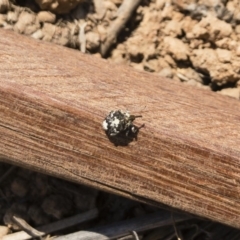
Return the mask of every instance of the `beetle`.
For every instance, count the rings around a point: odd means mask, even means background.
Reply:
[[[139,118],[143,116],[141,115],[131,115],[128,111],[118,110],[113,110],[107,115],[102,124],[103,128],[109,136],[116,136],[123,133],[125,136],[129,136],[130,133],[134,133],[135,134],[138,130],[138,128],[137,127],[133,125],[133,121],[137,118]]]

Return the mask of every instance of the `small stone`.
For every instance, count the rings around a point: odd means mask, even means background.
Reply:
[[[187,33],[187,38],[191,39],[192,38],[201,39],[205,39],[209,38],[209,33],[207,29],[203,27],[202,27],[198,24],[197,24],[193,27],[192,32],[188,33],[190,34]]]
[[[239,44],[236,48],[236,54],[239,58],[240,54],[240,46]]]
[[[189,46],[190,46],[190,48],[194,49],[201,48],[202,43],[203,45],[203,40],[201,39],[192,39]]]
[[[170,55],[165,55],[164,57],[164,61],[170,66],[174,68],[178,65],[176,63]],[[164,66],[165,65],[159,64],[160,66]],[[162,58],[159,58],[159,61],[162,62],[160,59]]]
[[[56,19],[56,15],[48,11],[41,11],[37,14],[37,18],[39,22],[42,22],[55,23]]]
[[[235,65],[232,63],[223,63],[219,61],[218,56],[215,50],[206,48],[204,49],[194,49],[192,54],[190,58],[193,65],[195,69],[197,69],[202,72],[207,74],[211,76],[211,81],[216,83],[219,86],[226,84],[228,82],[232,82],[230,83],[236,82],[239,78],[239,76],[238,71],[235,71],[234,68]]]
[[[162,10],[164,7],[166,3],[166,0],[156,0],[156,4],[155,2],[156,8],[158,10]]]
[[[156,59],[152,59],[144,63],[144,69],[149,72],[156,72],[154,71],[158,70],[158,60]]]
[[[34,14],[23,11],[19,16],[17,23],[14,26],[14,31],[16,31],[16,32],[28,35],[30,35],[34,32],[38,30],[37,29],[41,28],[40,27],[39,23],[36,22],[36,16]]]
[[[39,29],[31,35],[32,38],[37,39],[42,39],[43,37],[43,33],[41,29]]]
[[[169,3],[165,3],[164,8],[161,12],[161,17],[164,19],[170,19],[168,20],[172,19],[174,11],[173,5],[172,7]]]
[[[57,13],[58,14],[64,14],[68,13],[73,9],[80,3],[84,1],[82,0],[68,0],[70,1],[62,0],[35,0],[36,2],[42,10],[45,10]]]
[[[160,76],[168,78],[173,78],[174,73],[173,72],[171,68],[164,68],[157,74]]]
[[[0,226],[0,239],[4,236],[8,234],[10,232],[8,227],[6,226]]]
[[[51,41],[53,37],[53,33],[55,32],[56,28],[56,26],[52,24],[48,23],[44,23],[42,28],[43,38],[41,38],[45,41],[51,42],[49,41]]]
[[[168,36],[176,37],[181,35],[182,33],[181,24],[175,20],[172,20],[168,22],[166,26],[163,30],[164,33]]]
[[[223,49],[217,48],[216,50],[217,56],[220,62],[224,63],[228,63],[232,61],[231,60],[232,55],[231,51],[230,51]]]
[[[0,14],[0,27],[3,27],[7,25],[7,21],[6,23],[7,18],[5,14]]]
[[[190,68],[178,68],[177,71],[177,75],[182,81],[186,81],[186,82],[190,81],[194,81],[202,84],[203,82],[201,77],[199,73],[197,73],[194,69]]]
[[[199,24],[201,25],[199,26],[205,27],[208,31],[209,29],[210,39],[213,41],[221,39],[230,36],[233,30],[231,24],[225,22],[213,16],[209,15],[205,18],[203,18]]]
[[[229,49],[230,42],[229,44],[230,40],[229,38],[224,38],[222,39],[215,42],[215,43],[218,48],[227,49]]]
[[[16,12],[10,11],[7,13],[7,21],[12,24],[17,22],[18,20],[19,15],[18,12],[14,11]]]
[[[4,13],[8,11],[9,10],[11,5],[9,0],[1,0],[0,3],[0,13]]]
[[[94,32],[88,32],[86,35],[86,48],[89,50],[93,50],[99,47],[100,43],[100,37],[98,33]]]
[[[128,62],[128,61],[124,54],[124,53],[125,52],[120,49],[114,49],[111,54],[111,59],[114,63],[119,64],[127,64]]]
[[[238,88],[225,88],[227,89],[223,89],[220,91],[217,92],[223,95],[229,96],[234,98],[239,99],[240,93],[240,89]]]
[[[179,39],[171,37],[165,37],[164,40],[164,45],[167,52],[169,54],[176,60],[180,61],[181,60],[186,60],[188,59],[189,51],[188,46],[185,44]]]

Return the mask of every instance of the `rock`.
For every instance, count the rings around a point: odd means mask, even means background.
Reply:
[[[17,23],[14,26],[14,31],[16,31],[16,32],[28,35],[30,35],[38,29],[40,28],[40,24],[36,21],[36,16],[34,14],[23,11],[19,16]]]
[[[42,28],[43,40],[46,41],[50,42],[52,39],[55,32],[56,26],[52,24],[48,23],[44,23],[43,27]]]
[[[35,39],[42,39],[43,37],[43,33],[41,29],[39,29],[30,36],[33,37]]]
[[[90,32],[86,33],[86,48],[89,50],[94,50],[98,48],[100,44],[100,37],[98,33],[94,32]]]
[[[219,40],[215,42],[217,47],[224,49],[232,50],[235,51],[237,46],[238,45],[237,40],[233,40],[230,38],[226,38]],[[233,37],[232,34],[231,37]]]
[[[82,0],[68,0],[70,1],[62,0],[35,0],[36,2],[42,10],[45,10],[53,12],[59,14],[64,14],[68,13],[73,9],[80,3],[84,1]]]
[[[175,37],[180,36],[182,33],[181,24],[175,20],[172,20],[168,22],[163,31],[166,34],[164,35]]]
[[[230,36],[233,30],[231,25],[213,16],[209,15],[207,17],[202,19],[199,23],[200,27],[206,28],[209,32],[210,40],[215,41]]]
[[[148,61],[144,62],[144,69],[149,72],[153,72],[158,71],[158,60],[156,59],[151,59]]]
[[[55,43],[63,46],[67,46],[69,44],[70,40],[70,30],[68,28],[60,27],[56,27],[56,29],[55,33],[53,37],[53,43]]]
[[[57,44],[64,46],[68,45],[71,39],[70,30],[70,29],[58,26],[48,23],[44,23],[42,30],[43,38],[41,38],[45,41],[50,41]]]
[[[197,49],[193,50],[192,54],[190,57],[191,60],[195,68],[196,68],[200,69],[206,73],[208,73],[208,67],[210,63],[215,64],[217,64],[218,60],[216,54],[216,52],[212,49]]]
[[[182,21],[182,20],[185,16],[185,15],[177,11],[178,12],[174,11],[174,14],[172,19],[178,22]]]
[[[236,82],[239,78],[240,77],[237,71],[234,70],[233,65],[234,64],[227,63],[223,63],[219,61],[218,56],[215,50],[205,48],[207,49],[195,49],[190,57],[190,58],[195,69],[201,70],[203,72],[210,76],[213,82],[214,82],[218,85],[222,85],[227,83],[228,82]]]
[[[0,13],[4,13],[8,11],[10,8],[11,4],[9,0],[0,0]]]
[[[0,14],[0,27],[3,27],[7,25],[7,21],[6,23],[7,18],[5,14]]]
[[[173,78],[174,74],[172,69],[168,67],[164,68],[158,72],[158,75],[164,77],[169,78]]]
[[[191,79],[191,80],[184,82],[188,85],[197,87],[201,87],[203,85],[201,83],[194,81],[196,80]]]
[[[203,27],[202,27],[198,24],[196,24],[193,28],[191,32],[187,33],[186,37],[189,39],[208,39],[209,37],[209,33],[207,29]]]
[[[177,76],[183,81],[194,81],[202,84],[203,82],[201,77],[199,73],[197,73],[194,69],[190,68],[178,68],[177,71]]]
[[[139,59],[139,55],[140,57],[142,62],[145,47],[144,45],[144,41],[143,37],[139,36],[132,36],[127,42],[125,46],[125,51],[127,51],[131,59],[132,58],[133,60],[138,59]],[[133,43],[135,42],[136,44]],[[135,60],[134,62],[136,62]],[[138,60],[137,62],[139,62]]]
[[[138,64],[133,62],[132,61],[129,65],[135,69],[139,71],[144,71],[144,69],[143,64]]]
[[[119,64],[126,64],[128,63],[128,59],[125,56],[125,51],[122,49],[116,48],[118,49],[114,49],[111,54],[111,59],[114,63]]]
[[[8,227],[6,226],[0,226],[0,239],[2,239],[2,237],[3,237],[9,233],[10,232]]]
[[[160,63],[158,64],[162,67],[165,67],[164,63],[167,62],[165,63],[169,64],[165,66],[167,67],[170,66],[174,68],[176,68],[177,64],[176,63],[170,55],[165,55],[164,58],[164,62],[163,61],[160,57],[159,60]],[[161,63],[163,64],[160,64]]]
[[[189,47],[193,49],[202,48],[201,44],[202,46],[203,44],[203,40],[201,39],[192,39],[189,46],[191,46]]]
[[[39,22],[41,22],[54,23],[56,20],[56,15],[48,11],[41,11],[37,14],[37,18]]]
[[[215,43],[218,48],[227,49],[229,49],[230,41],[230,39],[228,38],[224,38],[222,39],[215,42]]]
[[[17,11],[8,11],[7,16],[7,21],[12,24],[16,23],[18,21],[19,15]]]
[[[239,58],[240,56],[240,44],[238,44],[238,46],[236,48],[236,54]]]
[[[165,37],[164,40],[164,47],[168,54],[170,54],[173,58],[174,59],[178,61],[183,60],[187,60],[188,58],[189,53],[189,49],[187,45],[185,44],[179,39],[171,37]]]
[[[201,39],[215,41],[228,37],[232,34],[233,30],[231,25],[225,22],[220,20],[212,15],[208,15],[208,16],[204,18],[199,22],[197,23],[187,32],[186,36],[188,39],[192,39],[196,38]]]
[[[156,0],[156,9],[161,10],[163,9],[166,3],[166,0]]]
[[[194,20],[189,16],[185,16],[181,22],[180,23],[182,28],[186,34],[191,33],[193,28],[198,24],[198,21]]]
[[[240,89],[238,88],[228,88],[224,89],[221,89],[223,90],[216,92],[221,94],[224,95],[229,96],[234,98],[239,99],[240,95]]]
[[[170,68],[170,66],[168,62],[163,58],[158,58],[158,69],[161,70],[164,68]],[[173,59],[172,61],[175,63]]]
[[[174,10],[173,5],[172,7],[170,3],[165,3],[164,8],[161,12],[161,14],[160,12],[162,18],[166,20],[167,19],[171,20],[174,14]]]
[[[240,34],[240,25],[237,25],[235,28],[235,30],[236,34]]]
[[[219,61],[223,63],[227,63],[231,62],[232,55],[231,51],[230,51],[223,49],[217,48],[216,50],[217,56]]]

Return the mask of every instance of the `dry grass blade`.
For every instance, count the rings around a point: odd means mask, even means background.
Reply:
[[[91,220],[97,217],[98,215],[98,211],[97,209],[93,209],[84,213],[78,214],[72,217],[67,218],[41,227],[39,227],[36,229],[33,228],[23,220],[15,217],[15,219],[17,222],[26,232],[23,231],[14,233],[5,236],[0,240],[17,240],[15,239],[22,240],[31,239],[34,235],[34,237],[38,236],[38,237],[46,235],[50,233],[65,229],[72,226]]]
[[[102,42],[101,51],[101,55],[104,56],[106,55],[108,51],[112,44],[114,44],[117,37],[120,32],[124,27],[127,22],[130,18],[133,12],[137,7],[140,4],[141,0],[124,0],[117,13],[117,17],[111,24],[108,30],[107,34],[107,38],[105,42],[103,44]]]
[[[58,237],[57,236],[56,240],[92,240],[99,239],[97,240],[115,239],[122,236],[129,235],[132,231],[139,232],[151,229],[162,226],[166,226],[172,224],[171,213],[167,212],[166,213],[162,212],[155,212],[157,213],[150,214],[146,216],[141,217],[127,220],[121,222],[113,223],[113,224],[88,230],[89,231],[81,231],[64,236]],[[175,222],[181,222],[192,218],[193,217],[181,215],[175,215]]]

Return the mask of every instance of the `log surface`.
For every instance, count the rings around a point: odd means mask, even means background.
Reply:
[[[143,72],[136,71],[128,67],[111,64],[105,60],[82,54],[76,51],[52,44],[41,42],[8,31],[0,30],[0,159],[13,164],[115,193],[134,199],[158,202],[236,227],[240,227],[240,113],[240,103],[236,100],[207,91],[180,84]],[[145,127],[140,129],[137,140],[132,141],[126,146],[122,145],[116,146],[109,140],[101,126],[103,120],[109,111],[118,109],[128,110],[134,114],[140,114],[144,117],[136,119],[135,124],[139,126],[144,123]]]

